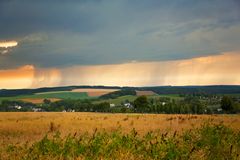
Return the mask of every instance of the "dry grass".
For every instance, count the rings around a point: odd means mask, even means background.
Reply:
[[[30,102],[35,104],[39,104],[43,103],[44,98],[22,98],[24,99],[19,99],[25,102]],[[60,101],[62,99],[54,98],[46,98],[48,99],[52,102]]]
[[[157,94],[156,93],[152,91],[136,91],[137,96],[143,96],[141,95],[149,96]]]
[[[3,112],[5,113],[0,113],[0,146],[12,143],[17,143],[22,144],[27,142],[31,143],[42,138],[46,133],[60,131],[64,137],[69,134],[75,134],[73,133],[81,134],[87,132],[92,133],[97,127],[98,131],[104,130],[108,132],[116,130],[120,128],[124,133],[128,133],[134,128],[141,135],[143,135],[150,131],[155,131],[170,132],[174,133],[176,130],[179,134],[184,130],[189,129],[200,126],[203,122],[210,119],[213,123],[217,123],[221,122],[230,127],[237,130],[240,130],[240,115],[178,115],[144,114],[116,114],[94,113],[51,113],[53,112],[45,113],[33,113],[29,112],[25,113],[7,113]]]
[[[88,94],[88,96],[93,97],[95,97],[110,93],[110,92],[119,91],[116,89],[89,89],[85,88],[87,89],[75,89],[71,91],[74,92],[83,92],[84,94],[84,92]]]

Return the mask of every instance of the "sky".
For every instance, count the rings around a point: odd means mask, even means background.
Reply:
[[[183,85],[208,85],[229,84],[240,85],[240,0],[203,0],[199,1],[185,0],[80,0],[43,0],[39,1],[25,0],[0,0],[0,88],[34,88],[50,86],[83,85],[107,85],[130,86]]]

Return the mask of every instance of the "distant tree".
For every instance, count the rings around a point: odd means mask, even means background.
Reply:
[[[240,113],[240,103],[235,103],[234,108],[235,113]]]
[[[45,99],[43,100],[44,104],[50,104],[51,102],[51,100],[47,99]]]
[[[227,96],[223,96],[222,100],[221,101],[221,108],[226,111],[232,111],[234,108],[233,102],[231,98],[232,97]]]
[[[97,112],[109,112],[110,110],[110,103],[106,102],[103,102],[95,105],[94,106],[93,110]]]
[[[140,112],[147,112],[149,108],[148,103],[147,97],[145,96],[140,96],[134,100],[133,104],[135,109]]]
[[[131,89],[122,89],[124,90],[114,91],[116,92],[111,92],[107,94],[103,95],[98,98],[102,99],[114,99],[121,96],[130,95],[136,95],[136,91]]]

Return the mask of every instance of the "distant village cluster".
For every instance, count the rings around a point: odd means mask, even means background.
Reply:
[[[26,111],[31,112],[99,112],[122,113],[164,113],[169,114],[173,113],[180,114],[210,114],[233,113],[240,113],[240,97],[218,96],[213,96],[187,96],[178,98],[162,97],[154,98],[150,98],[146,96],[139,96],[131,102],[127,98],[119,103],[109,102],[108,100],[100,101],[100,102],[92,100],[73,100],[69,99],[52,102],[48,99],[44,99],[43,103],[39,104],[35,104],[28,102],[18,101],[2,100],[0,107],[0,111],[17,111],[22,112]]]

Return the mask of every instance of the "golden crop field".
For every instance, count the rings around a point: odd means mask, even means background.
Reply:
[[[148,96],[155,95],[157,94],[152,91],[136,91],[137,96],[142,96],[143,95]]]
[[[28,142],[33,142],[38,140],[48,133],[58,131],[60,131],[63,136],[70,134],[82,134],[86,132],[92,134],[96,128],[100,131],[104,131],[111,132],[120,129],[124,133],[129,133],[133,128],[141,135],[143,135],[150,131],[173,132],[178,131],[176,132],[180,133],[185,130],[193,128],[198,127],[204,122],[208,120],[212,121],[214,123],[222,123],[227,126],[236,130],[240,130],[240,115],[181,115],[149,114],[118,114],[96,113],[73,113],[65,112],[67,113],[60,112],[56,113],[50,112],[45,113],[43,112],[12,112],[10,113],[4,112],[0,114],[0,145],[5,145],[13,143],[22,144]]]
[[[43,102],[45,98],[22,98],[24,99],[19,99],[25,102],[31,102],[29,103],[39,104],[43,103]],[[54,98],[46,98],[52,102],[60,101],[62,99]]]
[[[101,96],[105,94],[107,94],[111,92],[118,91],[118,89],[97,89],[87,88],[85,89],[73,89],[72,92],[77,92],[86,93],[89,95],[87,96],[94,97]]]

